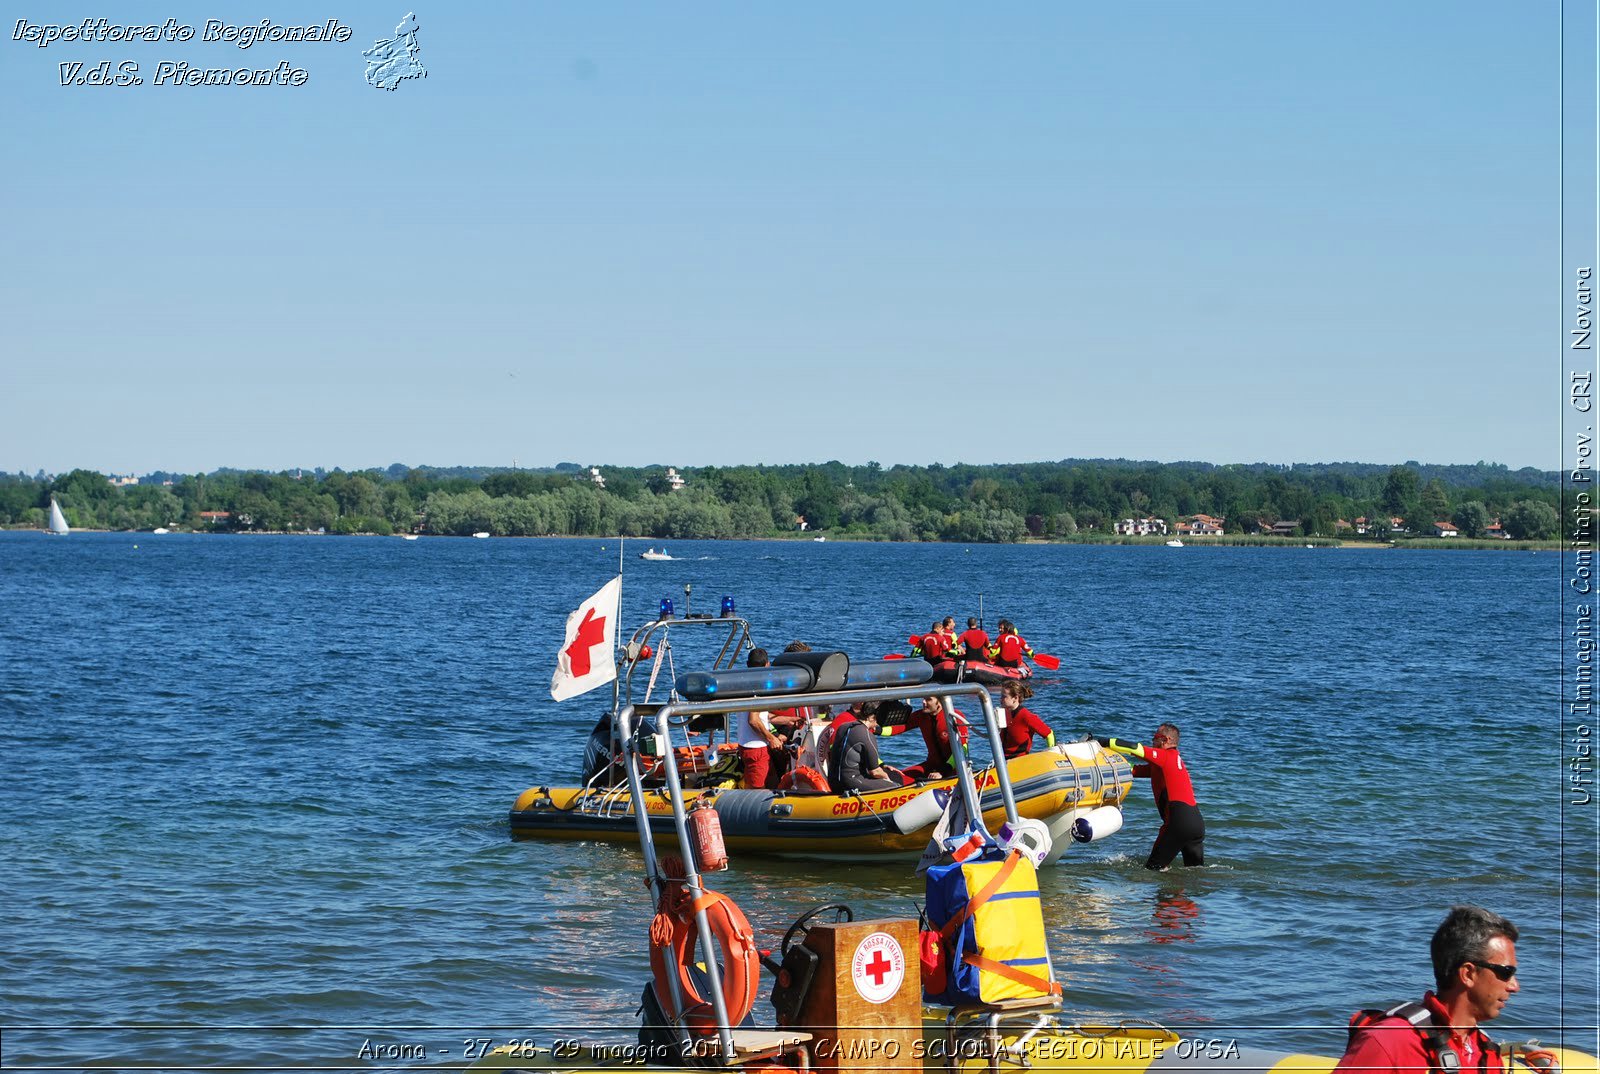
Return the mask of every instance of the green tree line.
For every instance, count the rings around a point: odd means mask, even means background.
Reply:
[[[404,467],[365,471],[260,472],[225,470],[193,475],[154,474],[135,485],[114,485],[105,475],[82,469],[57,477],[0,474],[0,525],[43,527],[53,496],[74,528],[125,530],[169,528],[360,533],[637,536],[662,539],[757,538],[794,535],[804,518],[808,534],[904,541],[1015,542],[1030,538],[1087,539],[1110,534],[1119,519],[1153,516],[1168,522],[1199,513],[1224,518],[1226,533],[1250,533],[1284,520],[1295,523],[1294,536],[1351,536],[1340,522],[1399,517],[1413,533],[1431,534],[1434,522],[1452,522],[1465,537],[1481,537],[1494,519],[1518,539],[1552,539],[1559,532],[1559,474],[1483,463],[1461,466],[1338,464],[1281,466],[1067,460],[1027,464],[881,467],[877,463],[687,468],[684,487],[673,490],[664,467],[601,467],[604,489],[591,481],[588,469],[567,462],[549,470]]]

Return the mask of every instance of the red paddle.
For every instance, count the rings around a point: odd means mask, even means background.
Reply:
[[[1058,657],[1049,654],[1035,653],[1031,659],[1039,666],[1048,670],[1055,670],[1059,669],[1061,661]]]

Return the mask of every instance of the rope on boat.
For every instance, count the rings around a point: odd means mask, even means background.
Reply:
[[[864,810],[870,814],[879,821],[880,825],[884,830],[888,830],[889,825],[878,811],[874,809],[870,801],[863,796],[862,792],[858,791],[851,791],[845,796],[857,798]]]
[[[664,635],[662,641],[656,652],[652,666],[652,670],[646,688],[644,703],[649,703],[657,681],[663,658],[667,656],[670,649],[670,644]],[[669,674],[673,673],[669,665]]]

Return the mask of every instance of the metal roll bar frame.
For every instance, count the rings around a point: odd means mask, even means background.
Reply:
[[[670,701],[655,713],[655,725],[664,742],[662,761],[675,829],[686,874],[683,880],[692,901],[703,963],[709,983],[710,1000],[717,1022],[723,1064],[730,1065],[736,1060],[732,1033],[709,923],[701,903],[705,889],[696,863],[670,729],[699,715],[724,715],[772,705],[797,706],[849,705],[867,701],[912,700],[941,696],[948,712],[951,697],[969,697],[979,701],[995,763],[994,767],[1007,819],[1014,825],[1020,820],[1005,761],[1000,724],[988,687],[975,683],[871,687],[694,702]],[[635,720],[635,706],[629,703],[617,714],[616,727],[622,745],[629,788],[636,803],[644,802],[640,742]],[[969,760],[954,733],[952,758],[968,820],[968,831],[980,832],[988,843],[994,838],[984,824],[980,796]],[[654,911],[660,911],[665,878],[661,877],[647,810],[638,807],[634,812]],[[667,975],[675,1022],[682,1027],[684,1007],[677,971]]]

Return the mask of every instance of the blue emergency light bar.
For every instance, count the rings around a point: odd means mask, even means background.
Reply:
[[[674,618],[674,605],[672,599],[668,598],[664,598],[660,601],[659,614],[659,620],[668,620]]]
[[[845,689],[871,687],[898,686],[917,686],[927,682],[932,677],[933,668],[926,660],[912,658],[899,660],[854,661],[850,663],[845,683]]]
[[[688,701],[708,701],[717,699],[800,693],[813,688],[814,676],[810,669],[802,666],[773,666],[758,668],[738,668],[704,672],[687,672],[677,677],[675,691]]]
[[[724,595],[721,599],[721,616],[725,618],[732,618],[735,614],[735,605],[734,598],[730,595]]]
[[[743,668],[685,673],[676,678],[675,689],[679,695],[689,701],[707,701],[719,699],[793,694],[813,690],[827,691],[901,686],[914,687],[927,682],[933,674],[933,667],[924,660],[916,659],[849,662],[842,684],[828,673],[846,662],[843,653],[809,653],[805,654],[786,654],[779,659],[794,659],[795,663],[779,663],[764,668]],[[815,668],[799,661],[809,659]],[[819,682],[819,676],[833,680]]]

